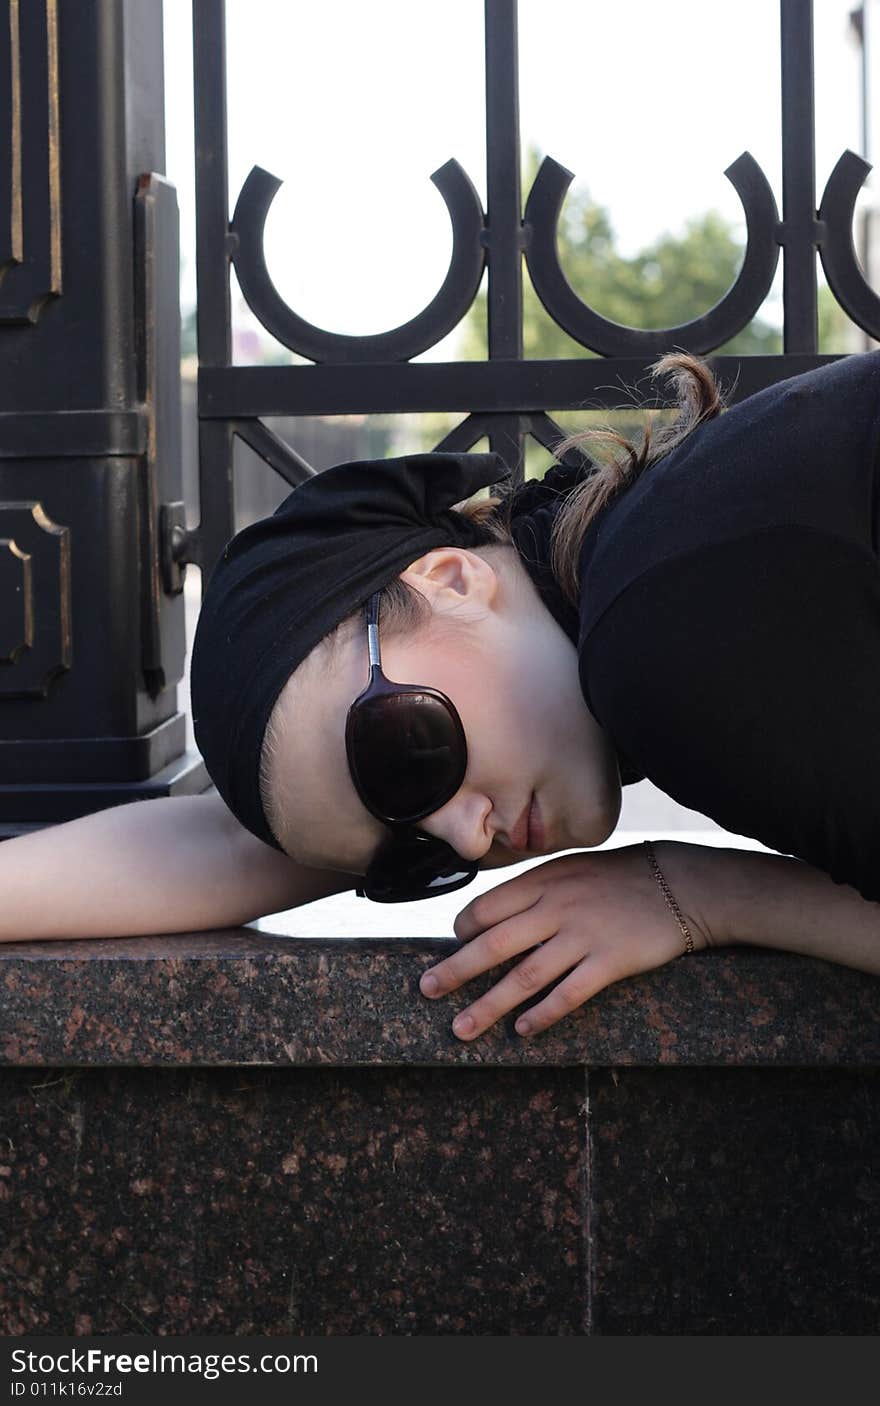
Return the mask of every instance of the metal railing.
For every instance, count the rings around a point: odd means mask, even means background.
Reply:
[[[265,220],[280,181],[256,165],[248,175],[229,219],[226,147],[224,0],[193,0],[196,143],[200,480],[201,522],[177,543],[180,559],[198,561],[206,577],[234,529],[232,497],[233,438],[239,436],[292,486],[314,470],[259,417],[365,413],[460,412],[463,418],[437,448],[467,450],[484,437],[511,467],[514,484],[522,479],[526,435],[550,449],[564,436],[550,412],[607,403],[611,387],[645,377],[652,359],[674,347],[705,355],[726,344],[752,320],[771,288],[781,251],[783,258],[784,352],[778,355],[714,358],[716,369],[737,400],[781,378],[836,358],[817,353],[817,249],[832,292],[851,319],[872,336],[880,337],[880,301],[862,276],[851,235],[856,197],[871,167],[849,150],[839,157],[816,210],[812,0],[781,0],[782,215],[764,172],[746,151],[725,172],[741,200],[747,227],[745,259],[733,285],[715,306],[686,324],[650,331],[623,326],[602,316],[569,284],[557,255],[556,229],[572,174],[548,155],[521,207],[516,0],[485,0],[487,211],[465,170],[452,158],[430,177],[447,205],[454,243],[446,279],[430,304],[409,322],[383,333],[358,337],[331,333],[306,321],[282,300],[267,269],[263,244]],[[232,265],[252,314],[281,343],[314,365],[232,366],[229,275]],[[599,354],[598,359],[523,360],[523,264],[548,315],[575,341]],[[485,362],[414,363],[411,358],[435,345],[462,320],[476,297],[485,268],[488,272],[488,358]]]

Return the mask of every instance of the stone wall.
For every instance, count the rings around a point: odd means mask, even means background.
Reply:
[[[879,982],[825,962],[756,949],[707,952],[612,986],[567,1020],[528,1043],[513,1034],[513,1017],[470,1046],[449,1031],[452,1007],[420,998],[417,979],[453,942],[287,939],[245,929],[176,937],[5,945],[0,951],[3,1026],[0,1035],[0,1334],[208,1333],[333,1335],[874,1334],[880,1326]]]

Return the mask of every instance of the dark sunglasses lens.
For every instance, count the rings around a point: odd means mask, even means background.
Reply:
[[[462,785],[466,771],[466,750],[460,724],[440,700],[428,694],[408,693],[381,696],[358,705],[348,718],[347,741],[352,772],[366,801],[386,818],[394,820],[414,820],[430,814],[446,803]]]
[[[478,862],[462,859],[448,844],[432,837],[417,835],[394,836],[379,849],[364,878],[364,882],[358,893],[376,902],[392,902],[415,901],[453,892],[474,880],[478,871]]]

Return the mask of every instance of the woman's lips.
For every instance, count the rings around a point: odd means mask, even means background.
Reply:
[[[527,848],[532,852],[542,852],[545,848],[545,834],[537,795],[533,793],[531,805],[528,815]]]
[[[529,817],[531,813],[531,806],[534,796],[532,795],[527,803],[516,824],[510,832],[509,837],[510,848],[515,852],[527,852],[529,841],[528,835],[529,827]]]
[[[518,853],[539,853],[544,851],[546,844],[546,838],[540,809],[536,794],[532,793],[529,801],[509,835],[509,848]]]

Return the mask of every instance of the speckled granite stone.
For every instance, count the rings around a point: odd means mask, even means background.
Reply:
[[[593,1248],[590,1303],[592,1332],[604,1334],[773,1335],[880,1334],[880,1072],[869,1071],[779,1070],[625,1070],[591,1071],[588,1077]]]
[[[513,1032],[515,1013],[474,1042],[462,1043],[450,1032],[453,1015],[495,980],[504,968],[435,1003],[424,998],[417,987],[421,972],[458,946],[454,939],[366,940],[289,938],[240,929],[175,937],[0,945],[0,1062],[9,1065],[356,1065],[391,1064],[522,1065],[871,1065],[880,1063],[880,981],[875,977],[819,960],[752,948],[700,953],[611,986],[555,1027],[530,1040]]]
[[[263,1070],[3,1071],[0,1080],[0,1334],[217,1333],[262,1334],[582,1334],[584,1327],[584,1075],[580,1070]]]
[[[876,1333],[880,1328],[878,1144],[880,1113],[880,981],[829,963],[750,948],[702,953],[611,987],[555,1028],[528,1042],[513,1033],[513,1016],[471,1045],[451,1035],[451,1018],[490,978],[438,1003],[420,997],[418,975],[457,944],[434,939],[367,941],[294,939],[244,929],[175,937],[5,945],[0,950],[0,1210],[0,1334],[25,1334],[687,1334]]]
[[[390,1069],[4,1070],[0,1079],[0,1334],[126,1333],[581,1335],[876,1334],[880,1329],[880,1076],[876,1070],[724,1069]]]

